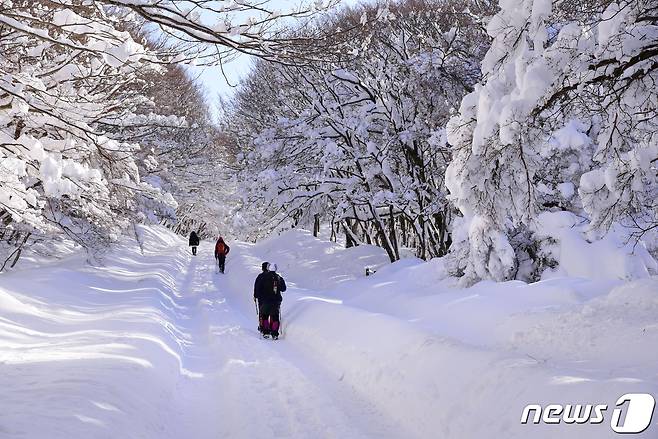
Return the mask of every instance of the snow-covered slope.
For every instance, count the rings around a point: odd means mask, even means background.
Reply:
[[[308,233],[293,231],[255,250],[265,259],[283,261],[281,270],[296,282],[286,305],[289,316],[288,337],[323,359],[338,378],[374,400],[395,421],[420,437],[493,437],[555,437],[556,433],[568,437],[614,437],[608,422],[600,425],[520,425],[521,412],[526,404],[608,404],[612,411],[618,396],[633,392],[658,394],[657,358],[654,346],[658,346],[658,279],[652,278],[631,282],[562,277],[531,284],[516,281],[503,283],[482,282],[469,289],[454,289],[455,281],[446,277],[441,261],[404,260],[383,267],[374,276],[346,281],[307,270],[306,259],[324,260],[323,271],[359,273],[359,258],[350,257],[349,251],[326,247],[324,256],[295,249],[319,246]],[[367,263],[385,259],[383,251],[372,249]],[[297,242],[293,249],[287,242]]]
[[[344,249],[297,230],[255,245],[232,242],[225,276],[215,272],[211,243],[202,243],[198,258],[190,256],[184,240],[159,227],[140,228],[143,248],[128,240],[108,255],[102,267],[88,267],[82,257],[0,276],[0,384],[4,390],[0,406],[0,436],[14,438],[135,438],[370,437],[519,438],[538,437],[597,438],[614,437],[608,418],[600,425],[521,425],[519,421],[525,404],[608,404],[611,412],[618,397],[632,392],[658,394],[655,347],[658,343],[658,281],[655,277],[633,282],[562,277],[531,284],[482,282],[468,289],[456,289],[438,261],[405,260],[386,265],[386,255],[375,246]],[[283,334],[279,343],[258,338],[252,294],[253,282],[263,260],[276,262],[289,285],[282,310]],[[655,437],[658,428],[655,424],[638,437]],[[374,276],[365,277],[365,267],[380,268]]]

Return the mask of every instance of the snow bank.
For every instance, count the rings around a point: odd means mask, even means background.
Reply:
[[[658,273],[658,264],[651,256],[642,242],[635,242],[631,240],[618,228],[614,228],[601,239],[593,239],[591,243],[586,239],[587,233],[586,224],[572,213],[566,212],[544,212],[539,215],[536,228],[539,235],[552,238],[557,240],[557,244],[553,251],[553,257],[557,260],[559,265],[556,270],[549,270],[542,275],[546,279],[560,276],[581,277],[591,279],[607,280],[620,279],[628,280],[645,278]]]
[[[313,276],[304,276],[305,287],[310,289],[336,285],[356,277],[365,276],[366,267],[375,270],[389,262],[386,252],[379,247],[368,245],[362,245],[346,249],[335,243],[314,238],[311,232],[301,229],[291,229],[276,237],[258,243],[258,253],[264,261],[276,263],[280,271],[290,273],[314,273]]]
[[[485,281],[465,289],[455,289],[456,280],[448,277],[441,259],[424,262],[413,258],[382,266],[374,276],[366,277],[356,269],[337,282],[327,274],[360,264],[360,258],[367,258],[368,248],[350,262],[348,254],[332,250],[331,244],[317,240],[302,232],[295,232],[294,245],[284,236],[250,248],[251,258],[233,262],[252,266],[255,276],[258,255],[275,260],[287,260],[293,246],[293,257],[282,272],[290,285],[283,307],[285,340],[324,365],[337,382],[354,390],[415,437],[473,438],[477,437],[588,438],[615,437],[608,423],[596,425],[521,425],[519,419],[526,404],[607,404],[613,408],[618,397],[626,393],[658,393],[653,346],[658,345],[658,281],[656,277],[633,282],[622,281],[629,264],[606,273],[593,269],[597,261],[607,261],[614,255],[635,258],[614,245],[603,250],[584,241],[580,232],[566,233],[567,225],[558,223],[554,228],[562,233],[562,276],[531,284],[518,281],[499,283]],[[571,266],[569,248],[579,248],[592,265]],[[322,271],[302,262],[321,260]],[[568,277],[569,270],[590,277]],[[655,425],[641,436],[650,438]],[[238,283],[254,281],[246,277]]]
[[[632,381],[626,374],[602,376],[595,373],[550,363],[544,358],[538,358],[520,353],[516,355],[469,347],[454,340],[431,335],[402,320],[379,314],[366,314],[348,307],[321,302],[308,302],[297,307],[285,337],[297,343],[304,343],[307,349],[323,360],[336,379],[365,396],[416,437],[475,438],[479,437],[536,438],[572,437],[577,438],[600,438],[613,436],[607,425],[589,426],[526,426],[518,423],[525,404],[575,403],[600,402],[612,405],[620,395],[631,392],[655,392],[658,387],[640,380]]]
[[[540,358],[557,358],[566,363],[579,363],[581,368],[600,369],[602,373],[642,380],[651,377],[651,370],[656,358],[655,350],[649,347],[658,345],[658,279],[652,278],[620,284],[608,292],[583,303],[583,305],[545,312],[536,316],[522,325],[516,319],[516,331],[508,344],[518,350],[522,347],[528,353]]]
[[[73,258],[36,269],[25,269],[0,276],[0,362],[4,365],[0,380],[4,395],[0,404],[2,437],[46,438],[50,439],[136,437],[182,438],[188,435],[177,421],[177,411],[181,411],[180,383],[197,379],[204,374],[190,360],[193,323],[189,321],[190,314],[199,304],[194,297],[184,298],[177,295],[177,287],[183,282],[188,266],[187,254],[180,252],[183,241],[164,229],[153,227],[139,229],[145,246],[143,256],[136,242],[125,240],[119,250],[107,258],[102,268],[87,267],[83,258]]]

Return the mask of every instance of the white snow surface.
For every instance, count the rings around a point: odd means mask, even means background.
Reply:
[[[308,438],[615,438],[608,421],[617,398],[626,393],[658,393],[658,277],[633,281],[599,278],[556,277],[532,284],[481,282],[468,289],[455,288],[456,280],[446,277],[441,260],[406,259],[390,265],[382,249],[368,246],[345,249],[297,229],[255,245],[232,242],[225,276],[215,271],[211,242],[202,242],[197,258],[190,255],[186,240],[160,227],[139,228],[143,250],[128,238],[109,254],[100,268],[87,265],[82,255],[0,276],[0,385],[4,392],[0,405],[0,438],[246,438],[263,437]],[[280,341],[263,340],[258,336],[252,295],[254,279],[264,260],[277,263],[288,284],[282,311],[283,332]],[[606,421],[598,425],[520,425],[523,406],[530,404],[609,404]],[[651,427],[637,437],[657,437],[656,416]],[[375,275],[365,278],[365,267],[380,268]]]

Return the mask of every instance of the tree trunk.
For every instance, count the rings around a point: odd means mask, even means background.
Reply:
[[[317,238],[319,234],[320,230],[320,218],[319,214],[315,214],[314,217],[314,221],[313,236]]]
[[[16,256],[10,266],[10,269],[14,267],[18,261],[21,255],[23,246],[31,235],[31,233],[27,233],[24,238],[20,245],[9,255],[0,268],[0,272],[2,272],[7,264],[14,254]]]
[[[356,237],[353,232],[350,224],[349,223],[350,220],[345,220],[342,224],[346,239],[346,248],[354,247],[359,245],[358,239]]]
[[[393,206],[389,206],[389,212],[390,222],[389,227],[390,239],[396,260],[400,259],[399,251],[399,247],[397,238],[396,227],[395,228],[396,222]]]
[[[373,217],[374,221],[374,225],[376,229],[378,238],[381,242],[381,247],[386,251],[391,263],[399,260],[399,256],[396,256],[396,249],[393,248],[393,244],[390,239],[387,232],[385,225],[382,220],[377,211],[375,206],[369,205],[371,213]]]

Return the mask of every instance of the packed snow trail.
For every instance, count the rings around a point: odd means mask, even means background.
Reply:
[[[455,290],[440,281],[440,266],[410,260],[386,266],[383,251],[368,245],[345,250],[296,230],[256,245],[232,243],[225,276],[218,273],[212,254],[212,243],[203,241],[197,257],[191,256],[185,240],[160,227],[140,228],[142,249],[129,239],[108,255],[100,268],[89,267],[80,256],[36,269],[19,271],[0,277],[0,385],[4,390],[1,403],[0,436],[14,438],[251,438],[255,437],[326,438],[427,438],[533,437],[598,438],[614,437],[608,425],[519,425],[522,408],[528,403],[614,403],[622,393],[658,392],[655,361],[658,321],[655,278],[633,283],[558,280],[534,285],[486,283],[467,290]],[[274,341],[259,338],[251,288],[263,260],[278,262],[290,288],[284,295],[282,340]],[[364,266],[384,266],[373,278],[363,278]],[[589,344],[577,343],[581,331],[587,331]],[[597,337],[590,326],[612,332]],[[654,437],[654,426],[637,437]]]
[[[183,294],[198,298],[201,305],[197,321],[203,322],[199,335],[207,334],[207,357],[200,362],[210,369],[203,374],[215,384],[216,394],[209,394],[206,382],[198,394],[194,391],[187,399],[191,407],[206,399],[217,401],[211,416],[219,419],[218,435],[205,431],[199,431],[192,437],[325,437],[330,438],[389,437],[397,431],[384,419],[375,419],[379,414],[373,411],[367,412],[363,407],[368,403],[355,399],[356,395],[329,387],[329,380],[318,367],[283,344],[283,340],[276,342],[261,339],[256,329],[257,323],[254,309],[241,309],[234,304],[236,296],[252,297],[253,279],[232,290],[227,280],[231,275],[229,262],[226,275],[219,274],[215,265],[210,244],[202,245],[200,256],[191,260],[190,266],[194,272],[181,287]],[[239,244],[233,244],[233,257],[237,257],[246,246]]]

